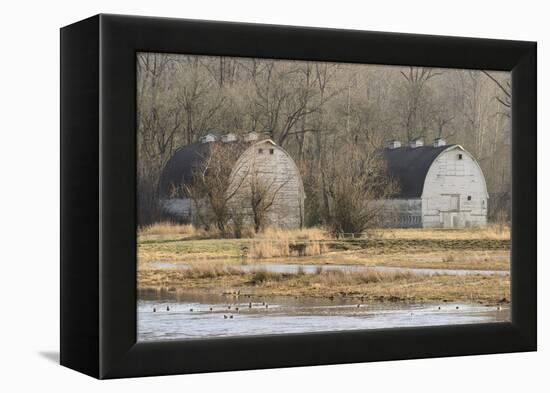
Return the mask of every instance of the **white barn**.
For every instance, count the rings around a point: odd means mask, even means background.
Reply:
[[[196,208],[191,199],[182,195],[173,195],[173,189],[192,184],[194,180],[194,170],[207,160],[214,145],[220,148],[232,146],[231,152],[238,155],[231,174],[228,192],[232,196],[228,203],[229,206],[243,213],[245,223],[252,224],[252,210],[250,204],[251,185],[255,184],[257,189],[260,180],[271,205],[267,211],[267,225],[289,228],[298,228],[303,225],[305,195],[301,175],[295,163],[288,153],[270,139],[259,140],[257,133],[249,133],[241,139],[234,134],[228,134],[215,138],[202,138],[200,142],[185,146],[177,150],[164,168],[160,181],[160,205],[164,213],[178,221],[196,222]]]
[[[487,212],[488,194],[485,179],[481,169],[475,158],[460,145],[447,145],[445,139],[437,138],[432,145],[425,146],[421,139],[411,141],[407,146],[403,146],[397,141],[391,141],[384,150],[384,157],[387,163],[389,175],[398,183],[399,191],[393,198],[384,202],[389,225],[401,227],[444,228],[457,228],[473,226],[484,226],[487,222]]]

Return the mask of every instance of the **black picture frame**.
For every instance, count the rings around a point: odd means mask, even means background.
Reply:
[[[536,42],[527,42],[247,24],[113,15],[98,15],[61,29],[61,364],[97,378],[110,378],[329,364],[528,351],[536,350],[537,326],[536,304]],[[512,72],[512,140],[513,186],[511,283],[512,322],[503,323],[243,337],[136,343],[136,55],[139,51],[380,64],[499,70]]]

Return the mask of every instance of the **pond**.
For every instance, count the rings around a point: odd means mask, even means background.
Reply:
[[[285,263],[253,263],[249,264],[234,265],[247,272],[252,272],[260,270],[276,273],[282,273],[295,274],[299,272],[310,274],[316,273],[320,270],[325,271],[336,271],[355,272],[366,271],[393,272],[408,272],[416,274],[433,275],[437,274],[460,275],[500,275],[505,276],[509,275],[509,271],[493,270],[448,269],[420,268],[394,267],[378,266],[353,265],[335,264],[307,264]],[[160,269],[188,269],[190,265],[183,263],[157,262],[151,262],[150,267]]]
[[[153,291],[140,291],[137,309],[138,329],[138,341],[146,341],[279,334],[386,328],[503,322],[510,320],[510,306],[487,306],[476,304],[448,303],[434,304],[386,303],[379,302],[358,304],[358,300],[281,297],[241,297],[183,292]]]

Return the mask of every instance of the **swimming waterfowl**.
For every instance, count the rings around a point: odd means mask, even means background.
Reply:
[[[156,308],[153,308],[153,312],[156,312]]]
[[[190,312],[193,312],[193,308],[190,308]]]
[[[224,319],[227,319],[229,317],[226,315],[224,315]]]
[[[166,311],[170,311],[170,309],[168,305],[166,308]]]

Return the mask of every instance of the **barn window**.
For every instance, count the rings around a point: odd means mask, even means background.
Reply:
[[[259,148],[261,149],[258,149],[258,154],[263,154],[263,149]]]
[[[470,197],[469,195],[467,198],[468,201],[471,201],[472,199],[471,195]]]
[[[462,160],[463,156],[462,154],[458,154],[458,159],[461,160]]]
[[[269,149],[269,153],[272,154],[274,154],[274,149]]]

